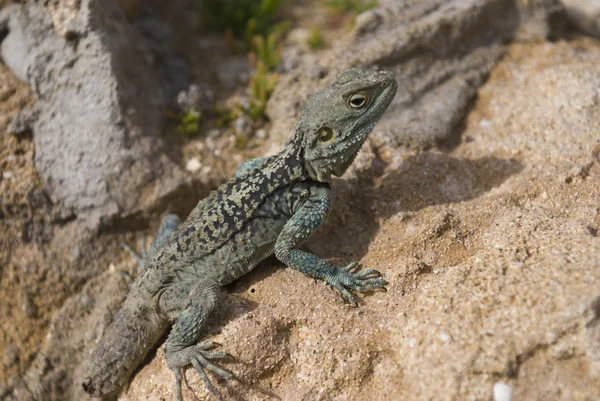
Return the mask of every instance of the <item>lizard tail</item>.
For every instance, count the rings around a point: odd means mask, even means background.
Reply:
[[[108,397],[116,395],[127,382],[135,369],[144,359],[153,346],[160,338],[167,327],[166,323],[151,309],[134,304],[128,298],[116,315],[92,353],[88,367],[88,376],[82,384],[84,391],[91,395],[99,397]]]

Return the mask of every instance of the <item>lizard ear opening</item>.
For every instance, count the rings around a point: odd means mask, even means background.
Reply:
[[[322,143],[327,142],[331,142],[335,137],[336,136],[334,131],[330,127],[324,126],[325,127],[321,127],[317,133],[317,140]]]

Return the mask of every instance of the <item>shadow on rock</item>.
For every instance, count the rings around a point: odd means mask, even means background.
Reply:
[[[426,152],[411,157],[402,165],[401,169],[391,172],[382,179],[379,185],[373,187],[370,196],[377,217],[387,217],[402,212],[415,212],[430,206],[463,202],[480,196],[505,182],[509,177],[520,172],[523,168],[521,162],[513,158],[503,159],[493,156],[487,156],[476,159],[469,159],[457,158],[441,153]],[[376,204],[380,202],[381,206]]]
[[[471,159],[456,158],[443,153],[425,152],[408,158],[399,168],[379,178],[359,176],[350,180],[337,182],[334,189],[333,210],[329,220],[310,245],[312,251],[325,258],[342,258],[345,262],[344,254],[358,261],[366,254],[370,244],[379,229],[381,219],[385,219],[400,213],[414,213],[431,206],[458,203],[476,198],[503,184],[509,177],[520,172],[524,166],[516,159],[503,159],[493,156]]]

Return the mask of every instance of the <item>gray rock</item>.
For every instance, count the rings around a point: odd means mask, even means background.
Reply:
[[[39,112],[32,124],[36,149],[35,164],[53,200],[85,220],[93,229],[119,216],[130,214],[143,207],[139,193],[163,175],[169,176],[171,187],[181,180],[181,172],[169,160],[160,156],[161,141],[156,135],[163,123],[163,116],[159,110],[163,97],[154,75],[140,55],[121,10],[111,1],[83,0],[75,20],[70,25],[83,27],[72,32],[85,32],[77,37],[66,35],[66,39],[55,32],[50,17],[45,9],[30,3],[22,6],[12,6],[3,10],[0,22],[8,28],[8,35],[2,43],[2,55],[15,74],[30,83],[38,98],[36,108]],[[17,119],[12,128],[18,132],[21,120]]]
[[[350,66],[375,67],[393,71],[400,84],[398,95],[378,125],[378,130],[385,132],[384,138],[392,145],[407,145],[411,147],[427,147],[451,136],[490,69],[503,53],[503,43],[515,34],[519,23],[519,11],[512,2],[499,0],[474,1],[468,0],[449,2],[438,0],[427,1],[383,2],[381,7],[360,16],[357,27],[352,35],[331,45],[331,50],[319,56],[319,63],[328,73],[325,82],[303,78],[315,75],[307,60],[282,80],[268,105],[268,114],[274,122],[273,132],[285,135],[290,132],[303,100],[312,92],[331,81],[337,72]]]
[[[250,69],[250,65],[248,61],[248,57],[240,56],[223,61],[219,66],[216,72],[219,83],[225,88],[229,90],[233,90],[243,83],[248,76]]]
[[[528,0],[517,2],[520,24],[519,28],[515,35],[515,40],[531,42],[541,42],[549,39],[552,40],[561,37],[565,33],[567,25],[567,15],[562,5],[559,0]]]
[[[309,68],[308,73],[309,77],[314,80],[319,80],[323,78],[327,75],[327,68],[324,67],[320,65],[316,64]]]
[[[587,34],[600,37],[600,1],[596,0],[561,0],[567,11],[570,20],[581,30]]]
[[[242,114],[235,119],[233,124],[234,128],[234,131],[239,134],[249,134],[252,130],[252,122],[246,115]]]
[[[14,117],[7,129],[8,133],[17,136],[23,136],[29,134],[31,134],[33,130],[33,126],[38,115],[38,110],[34,106],[33,108],[22,111]]]
[[[10,5],[0,11],[0,31],[8,31],[9,33],[4,39],[0,45],[0,55],[3,61],[13,72],[17,77],[23,81],[27,81],[26,72],[26,59],[29,52],[25,38],[24,27],[18,19],[10,18],[11,13],[15,12],[20,7],[16,5]]]
[[[282,79],[268,105],[267,113],[274,123],[273,132],[283,135],[278,142],[283,143],[299,113],[303,100],[318,88],[331,82],[336,73],[345,68],[354,66],[379,68],[393,71],[400,84],[398,95],[378,125],[374,136],[391,146],[403,145],[413,148],[426,148],[451,137],[464,117],[490,70],[504,53],[506,43],[511,40],[528,41],[540,41],[559,34],[563,9],[558,0],[536,0],[525,3],[506,0],[415,0],[397,1],[380,1],[380,7],[358,15],[353,33],[332,44],[330,50],[320,53],[318,62],[329,73],[324,81],[305,79],[315,77],[314,63],[307,53],[300,62],[298,67]]]

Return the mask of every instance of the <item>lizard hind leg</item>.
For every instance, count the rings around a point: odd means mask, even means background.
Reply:
[[[193,366],[203,380],[208,390],[220,399],[222,398],[220,392],[212,383],[206,371],[211,372],[225,379],[233,379],[237,377],[231,372],[215,364],[212,360],[228,357],[227,353],[214,350],[219,344],[209,341],[197,344],[203,326],[207,318],[216,305],[220,292],[220,286],[214,281],[205,279],[194,282],[195,286],[189,293],[187,306],[179,315],[166,341],[166,358],[168,367],[173,371],[176,379],[176,392],[178,401],[183,401],[182,393],[183,369],[187,366]]]

